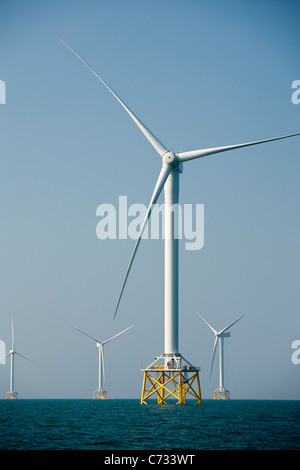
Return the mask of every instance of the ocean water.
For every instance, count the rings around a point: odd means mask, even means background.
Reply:
[[[155,404],[140,405],[139,400],[123,400],[113,399],[105,400],[81,399],[42,400],[4,400],[0,401],[0,450],[109,450],[113,451],[132,450],[154,450],[158,451],[199,450],[300,450],[300,401],[288,401],[232,400],[224,401],[204,400],[201,405],[188,404],[179,406],[175,404],[159,405]]]

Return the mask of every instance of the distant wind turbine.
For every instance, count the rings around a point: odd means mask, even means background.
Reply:
[[[160,378],[159,386],[156,377],[156,369],[152,367],[154,363],[144,370],[144,383],[147,378],[158,386],[157,391],[159,403],[164,403],[160,389],[170,382],[170,373],[179,371],[186,367],[182,365],[183,356],[179,353],[178,300],[179,284],[178,239],[176,235],[177,224],[176,215],[172,209],[179,203],[179,176],[183,169],[183,163],[210,155],[261,144],[300,135],[300,133],[293,134],[246,143],[181,152],[172,152],[163,144],[153,134],[99,75],[63,40],[57,36],[60,41],[96,76],[126,111],[159,155],[161,159],[162,167],[155,185],[145,218],[135,244],[122,284],[114,313],[114,317],[116,316],[128,277],[134,261],[144,230],[151,215],[153,208],[164,188],[165,196],[165,233],[169,235],[165,237],[165,288],[164,323],[165,327],[164,338],[164,353],[157,360],[162,359],[164,363],[164,369],[167,373]],[[185,389],[183,383],[187,384],[187,378],[179,377],[179,385],[175,383],[175,389],[179,390],[178,403],[183,403],[182,397]],[[196,368],[188,364],[189,372],[197,372]],[[169,384],[164,391],[170,396]],[[145,395],[143,390],[142,403],[146,403]],[[198,403],[201,402],[199,386]],[[155,372],[152,379],[150,372]]]
[[[10,356],[11,360],[10,377],[10,388],[8,392],[6,392],[5,398],[10,399],[16,399],[18,398],[18,394],[14,389],[14,356],[16,355],[23,358],[32,363],[37,364],[37,363],[26,357],[21,354],[15,350],[14,339],[14,334],[13,319],[11,319],[12,337],[12,346],[10,351],[2,358],[0,360]]]
[[[215,339],[213,349],[212,360],[210,372],[210,378],[212,372],[214,361],[216,349],[219,341],[219,388],[215,390],[214,395],[214,399],[229,399],[230,397],[229,391],[224,386],[224,337],[230,337],[230,332],[226,331],[240,320],[244,315],[243,315],[233,322],[218,332],[197,312],[194,312],[198,314],[202,319],[209,327],[215,335]]]
[[[100,341],[81,330],[77,328],[73,327],[72,328],[76,330],[90,338],[96,342],[96,345],[99,349],[99,374],[98,389],[94,392],[93,397],[93,398],[100,399],[106,399],[107,397],[107,392],[103,390],[102,385],[103,381],[105,382],[104,356],[104,345],[111,341],[125,332],[134,326],[135,325],[131,325],[131,326],[110,338],[104,341]]]

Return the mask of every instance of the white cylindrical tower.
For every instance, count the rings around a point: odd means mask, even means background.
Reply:
[[[101,391],[102,387],[102,366],[103,368],[102,361],[102,347],[101,343],[97,343],[97,344],[99,351],[99,372],[98,387]]]
[[[165,199],[165,306],[165,335],[164,354],[178,354],[178,264],[178,219],[179,181],[179,170],[173,169],[168,177],[164,187]]]
[[[224,339],[221,333],[220,337],[219,352],[219,369],[220,367],[219,374],[219,386],[221,390],[224,386]]]
[[[10,373],[11,371],[10,378],[10,391],[13,391],[14,389],[14,351],[12,351],[11,354],[11,369]]]

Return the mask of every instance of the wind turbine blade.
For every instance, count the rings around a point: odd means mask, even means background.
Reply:
[[[195,313],[201,317],[203,321],[207,324],[214,333],[217,334],[217,331],[203,318],[199,313],[195,311]]]
[[[96,342],[97,342],[101,344],[101,343],[102,342],[97,339],[91,336],[85,332],[79,329],[72,326],[70,327],[78,331],[92,339]]]
[[[216,349],[217,343],[219,339],[219,338],[216,334],[213,350],[212,361],[211,366],[209,379],[211,377],[214,361]]]
[[[39,364],[23,355],[15,351],[14,350],[14,354],[19,355],[17,356],[21,357],[26,360],[36,365],[40,365]]]
[[[119,333],[110,338],[105,341],[102,342],[102,344],[103,346],[118,336],[122,334],[134,326],[135,325],[131,325],[131,326],[127,328]]]
[[[236,323],[243,317],[246,315],[242,315],[242,316],[229,325],[223,329],[218,333],[219,335],[226,331],[228,329]]]
[[[277,140],[283,139],[300,135],[300,132],[295,134],[287,135],[269,139],[265,140],[239,144],[235,145],[218,147],[214,148],[202,149],[193,151],[181,152],[176,154],[179,162],[183,162],[213,154],[220,153],[226,151],[237,149],[241,148],[260,144]]]
[[[56,37],[85,65],[89,68],[89,69],[105,86],[119,102],[127,112],[148,140],[160,155],[163,156],[163,154],[167,152],[167,150],[164,146],[153,134],[137,117],[127,106],[113,90],[109,86],[82,58],[63,40],[58,36]]]
[[[156,202],[170,173],[172,169],[170,166],[164,164],[159,175],[152,197],[149,205],[147,211],[144,221],[139,234],[128,266],[118,299],[114,315],[114,319],[115,318],[120,302],[128,277],[130,271],[138,248],[140,243],[143,232],[150,216],[152,211],[153,206]]]
[[[10,352],[6,354],[6,355],[1,357],[0,360],[0,364],[1,362],[2,361],[6,358],[12,354],[11,350]]]

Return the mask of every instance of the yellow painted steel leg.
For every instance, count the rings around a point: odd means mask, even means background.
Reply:
[[[178,377],[178,404],[183,404],[183,400],[184,396],[183,391],[184,384],[182,378],[183,380],[182,374],[183,373],[179,372]]]
[[[144,402],[145,388],[147,376],[147,374],[145,371],[144,373],[143,382],[142,393],[141,400],[141,404],[146,404],[145,400]]]

